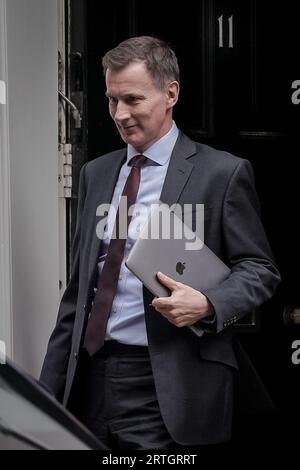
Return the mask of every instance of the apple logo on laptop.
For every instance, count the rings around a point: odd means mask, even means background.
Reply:
[[[182,275],[184,270],[186,269],[185,262],[184,263],[180,262],[177,262],[176,267],[176,272],[180,275]]]

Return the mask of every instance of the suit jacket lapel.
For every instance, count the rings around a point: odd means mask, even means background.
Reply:
[[[96,228],[100,219],[96,215],[97,207],[102,204],[107,204],[111,203],[115,187],[121,167],[126,158],[126,150],[121,150],[118,155],[107,159],[104,165],[99,165],[98,172],[99,170],[99,175],[97,179],[99,182],[99,191],[97,191],[97,197],[95,200],[94,212],[95,216],[95,224],[93,229],[93,233],[89,261],[89,280],[94,272],[96,260],[98,258],[101,241],[103,237],[103,233],[96,233]]]
[[[180,133],[172,153],[171,158],[165,180],[161,193],[160,200],[170,206],[178,201],[183,190],[189,178],[194,166],[194,165],[186,159],[196,153],[196,148],[195,143],[185,136],[184,134]]]
[[[196,144],[183,134],[180,133],[174,148],[161,194],[160,200],[170,206],[178,201],[183,190],[188,180],[193,169],[193,164],[186,159],[196,153]],[[98,258],[100,245],[103,234],[96,234],[96,227],[99,219],[96,215],[97,207],[101,204],[111,202],[114,190],[119,174],[121,167],[125,160],[126,156],[126,150],[121,150],[120,153],[107,159],[104,165],[99,165],[98,169],[99,175],[97,179],[100,188],[97,192],[94,209],[95,217],[95,224],[93,231],[89,262],[89,280],[93,276],[97,259]]]

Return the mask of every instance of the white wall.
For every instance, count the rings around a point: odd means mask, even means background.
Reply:
[[[57,36],[57,2],[53,0],[7,0],[6,6],[7,54],[7,74],[9,126],[10,189],[11,205],[11,251],[13,343],[12,350],[13,360],[35,376],[39,373],[49,335],[56,317],[59,297],[58,196],[57,169],[57,57],[58,51]]]

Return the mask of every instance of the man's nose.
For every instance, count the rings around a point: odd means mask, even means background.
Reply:
[[[114,119],[119,122],[122,122],[130,118],[130,113],[128,108],[127,105],[119,101],[116,108]]]

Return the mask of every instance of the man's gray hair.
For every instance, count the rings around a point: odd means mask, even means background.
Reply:
[[[104,75],[108,69],[115,71],[120,71],[131,63],[138,62],[143,62],[151,75],[158,89],[163,90],[168,83],[181,80],[177,58],[174,52],[167,42],[157,38],[148,36],[139,36],[130,38],[122,42],[117,46],[106,53],[102,60]]]

